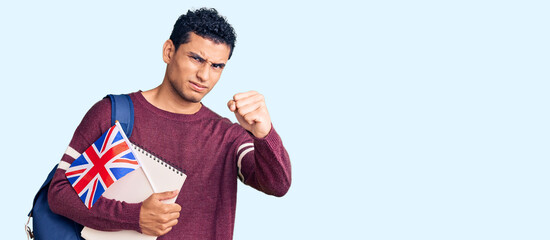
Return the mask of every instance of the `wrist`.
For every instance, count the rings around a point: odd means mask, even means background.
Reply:
[[[272,128],[272,124],[270,124],[268,125],[262,129],[253,131],[251,132],[253,136],[259,139],[263,139],[264,138],[271,132]]]

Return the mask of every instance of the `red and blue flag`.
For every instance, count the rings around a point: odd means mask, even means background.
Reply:
[[[98,139],[75,160],[66,171],[65,175],[88,209],[90,209],[93,205],[105,191],[109,187],[116,181],[139,167],[139,163],[136,157],[132,152],[130,143],[124,133],[118,122],[113,126]]]

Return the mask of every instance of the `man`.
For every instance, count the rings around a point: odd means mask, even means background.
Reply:
[[[234,124],[213,112],[201,103],[201,99],[215,86],[232,53],[236,38],[233,28],[213,9],[202,8],[180,16],[169,39],[163,44],[163,59],[167,66],[164,79],[160,85],[150,91],[130,93],[134,106],[134,126],[130,141],[157,155],[187,173],[187,178],[181,190],[172,192],[155,193],[141,203],[131,204],[101,197],[90,210],[86,208],[66,178],[64,169],[58,169],[49,189],[49,198],[51,210],[86,226],[105,231],[126,229],[135,230],[149,235],[162,236],[157,239],[232,239],[236,204],[237,179],[265,193],[276,196],[283,196],[288,191],[291,181],[290,160],[281,140],[272,125],[263,96],[255,91],[235,94],[227,104],[230,111],[234,112],[239,124]],[[74,152],[81,153],[105,132],[110,126],[111,104],[109,99],[102,99],[89,110],[76,130],[62,161],[72,164]],[[176,204],[165,204],[160,201],[177,196]]]

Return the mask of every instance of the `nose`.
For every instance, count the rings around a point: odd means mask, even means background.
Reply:
[[[197,77],[203,82],[207,81],[209,79],[210,69],[210,65],[206,63],[205,64],[201,64],[203,65],[198,69],[197,73]]]

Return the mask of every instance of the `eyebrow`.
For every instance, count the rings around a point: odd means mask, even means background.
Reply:
[[[205,59],[198,54],[190,51],[189,50],[188,54],[199,59],[204,62],[205,61],[207,60]],[[224,68],[226,64],[224,63],[218,63],[210,62],[212,66]]]

